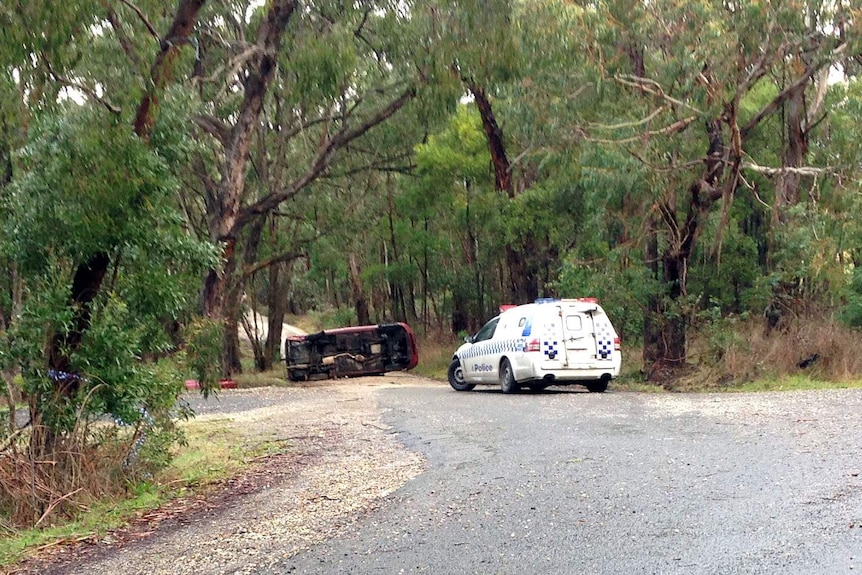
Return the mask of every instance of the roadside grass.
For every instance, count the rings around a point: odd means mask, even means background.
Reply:
[[[435,336],[431,337],[419,337],[417,343],[419,350],[419,363],[411,372],[417,375],[443,381],[447,381],[447,374],[453,353],[460,345],[459,341],[453,336]]]
[[[247,437],[227,419],[212,419],[204,421],[193,420],[181,423],[188,443],[177,448],[172,464],[150,481],[135,483],[127,487],[127,496],[101,500],[91,504],[78,516],[70,522],[41,529],[16,529],[6,524],[0,524],[0,570],[50,548],[80,541],[98,539],[112,530],[123,526],[133,519],[174,499],[205,491],[238,473],[258,457],[281,452],[285,446],[282,442],[257,441],[249,443]]]
[[[780,378],[765,378],[734,386],[730,386],[720,391],[736,392],[793,391],[839,389],[855,389],[862,388],[862,380],[829,381],[806,375],[791,375]]]
[[[849,379],[829,380],[816,372],[789,374],[782,376],[766,375],[744,382],[737,382],[727,377],[722,378],[722,374],[709,366],[695,365],[691,366],[691,372],[668,386],[645,381],[640,358],[640,346],[624,346],[621,375],[610,384],[611,391],[650,393],[759,392],[774,391],[817,390],[847,388],[862,388],[862,379]],[[412,373],[440,381],[446,381],[448,367],[453,353],[460,344],[460,340],[451,335],[419,337],[419,363]]]
[[[270,370],[265,372],[256,372],[251,364],[243,366],[244,370],[242,374],[237,374],[232,377],[237,383],[238,387],[243,388],[250,388],[272,386],[286,386],[290,383],[286,378],[284,363],[280,362]]]

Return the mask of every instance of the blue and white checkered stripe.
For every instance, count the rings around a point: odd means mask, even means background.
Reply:
[[[498,355],[506,353],[519,352],[523,351],[526,345],[527,338],[516,338],[504,340],[492,340],[478,343],[465,350],[459,358],[466,359],[487,355]]]
[[[541,348],[543,353],[546,358],[551,359],[551,354],[555,359],[559,352],[559,342],[556,340],[542,340],[541,344]]]
[[[560,339],[559,341],[560,326],[555,323],[546,323],[543,327],[541,343],[541,350],[546,360],[554,360],[560,355]]]
[[[597,322],[595,326],[596,332],[597,358],[604,359],[609,359],[613,352],[613,333],[610,324],[606,322]]]

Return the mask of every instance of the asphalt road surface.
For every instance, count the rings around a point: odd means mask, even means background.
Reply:
[[[862,572],[862,390],[757,394],[682,395],[621,393],[591,394],[575,389],[508,396],[493,390],[458,393],[440,385],[381,390],[384,419],[408,446],[423,453],[430,469],[406,485],[346,533],[288,559],[271,573],[349,573],[518,574],[849,574]]]

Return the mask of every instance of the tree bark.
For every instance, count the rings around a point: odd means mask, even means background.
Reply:
[[[2,166],[0,173],[0,196],[4,195],[4,189],[11,183],[13,175],[13,170],[11,149],[7,143],[3,142],[0,146],[0,163]],[[2,303],[4,299],[0,298],[0,332],[4,332],[7,328],[7,323],[11,321],[12,315],[11,310],[4,309]],[[8,270],[9,292],[10,300],[12,300],[14,285],[11,266]]]
[[[397,240],[394,227],[394,211],[395,213],[391,176],[387,174],[387,182],[386,186],[387,194],[387,211],[389,238],[392,248],[392,253],[393,259],[396,265],[400,265],[400,257]],[[393,319],[400,321],[406,321],[406,309],[405,292],[403,283],[387,279],[389,285],[390,297],[392,303]]]
[[[509,200],[514,199],[516,194],[512,176],[512,167],[507,154],[502,130],[498,124],[490,101],[483,87],[471,81],[465,82],[473,97],[481,118],[495,174],[495,186],[497,191],[505,193]],[[538,282],[536,272],[526,263],[533,254],[529,251],[534,248],[534,238],[528,235],[524,240],[524,244],[519,250],[509,242],[505,248],[507,265],[509,272],[509,288],[511,303],[518,304],[534,301],[538,295]]]
[[[660,295],[656,293],[651,293],[648,299],[643,321],[643,351],[642,356],[645,372],[661,358],[661,318]],[[645,235],[646,241],[644,248],[644,265],[649,270],[651,278],[657,281],[661,279],[659,273],[659,259],[657,223],[655,215],[651,214],[647,216]]]
[[[260,217],[253,221],[247,228],[247,233],[244,237],[242,253],[242,269],[237,271],[229,285],[229,294],[225,311],[225,322],[226,328],[224,336],[223,367],[226,376],[242,372],[238,330],[240,323],[247,321],[241,315],[244,311],[243,300],[246,294],[246,287],[249,281],[253,279],[255,271],[248,270],[257,270],[257,256],[262,239],[266,218]],[[255,365],[259,368],[264,364],[265,346],[257,337],[257,329],[249,334]],[[252,297],[251,311],[256,312],[256,306]]]
[[[288,267],[291,263],[279,262],[269,266],[267,270],[268,275],[267,310],[268,316],[267,335],[262,364],[258,367],[263,371],[271,369],[275,361],[276,355],[280,352],[283,336],[282,329],[287,308],[287,288],[290,282]],[[278,218],[270,217],[269,237],[274,247],[278,245],[279,231]]]
[[[355,255],[351,254],[349,257],[349,265],[350,281],[354,305],[357,321],[357,325],[367,325],[371,323],[370,318],[368,302],[365,296],[361,278],[361,270]]]
[[[143,139],[148,141],[151,136],[156,122],[161,94],[170,82],[179,56],[181,47],[188,42],[192,31],[196,24],[198,15],[206,0],[180,0],[172,25],[168,32],[162,39],[160,43],[160,50],[151,68],[150,83],[147,91],[139,104],[133,126],[136,134]]]
[[[225,159],[216,196],[209,207],[208,221],[211,240],[222,244],[224,266],[222,270],[213,269],[208,272],[201,296],[201,311],[206,317],[223,322],[226,333],[224,334],[223,367],[226,376],[241,368],[238,359],[238,340],[232,332],[236,332],[236,314],[232,311],[237,301],[227,301],[229,296],[235,300],[241,290],[242,276],[235,276],[237,232],[236,222],[245,188],[246,171],[252,135],[257,127],[265,96],[275,74],[279,49],[282,35],[296,7],[296,1],[281,0],[269,3],[266,16],[258,28],[257,43],[261,53],[247,70],[247,76],[244,82],[244,95],[242,104],[225,149]]]
[[[712,205],[736,184],[735,177],[739,170],[740,160],[739,156],[730,157],[730,152],[724,143],[722,131],[722,118],[707,123],[707,134],[709,145],[704,161],[704,170],[699,178],[689,186],[687,212],[681,226],[676,215],[675,194],[671,193],[660,206],[660,212],[669,233],[667,246],[660,256],[662,267],[662,279],[666,292],[669,309],[664,309],[658,298],[651,301],[657,307],[647,311],[659,319],[660,333],[658,344],[658,355],[648,373],[655,374],[655,367],[668,366],[672,368],[684,364],[686,358],[687,336],[686,332],[687,322],[683,308],[684,298],[687,294],[687,274],[689,262],[702,229],[702,224]],[[720,181],[727,165],[731,168],[732,177],[725,182]]]
[[[287,307],[286,287],[289,283],[288,275],[284,269],[285,264],[277,264],[269,267],[269,288],[267,296],[267,307],[268,315],[267,336],[263,363],[259,366],[262,371],[270,370],[274,364],[276,355],[280,352],[283,335],[282,330]]]
[[[786,141],[782,159],[782,166],[786,168],[795,168],[801,166],[808,151],[808,137],[805,129],[806,113],[804,100],[805,84],[800,84],[790,91],[784,107],[785,115]],[[774,222],[780,224],[786,223],[787,208],[797,205],[800,199],[800,191],[801,175],[792,171],[781,171],[777,177],[774,207]]]

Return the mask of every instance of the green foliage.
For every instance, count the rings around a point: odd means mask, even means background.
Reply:
[[[846,303],[841,311],[841,318],[844,323],[850,327],[858,329],[862,328],[862,269],[858,268],[854,268],[850,275],[851,279],[847,288],[845,299]]]
[[[217,392],[219,380],[221,379],[221,345],[223,334],[223,327],[220,322],[204,318],[196,318],[185,326],[183,337],[185,344],[180,361],[186,372],[195,374],[205,395],[210,393]]]
[[[596,297],[613,323],[621,337],[627,340],[638,340],[642,337],[644,315],[649,297],[660,292],[661,288],[644,267],[625,265],[628,255],[624,250],[607,250],[602,259],[593,263],[581,262],[571,259],[567,260],[562,269],[558,282],[553,285],[554,292],[561,297]]]
[[[125,124],[98,108],[68,106],[61,115],[47,117],[32,127],[26,147],[20,152],[15,178],[3,200],[5,234],[0,249],[18,268],[25,291],[21,311],[4,335],[10,346],[0,359],[6,369],[21,369],[22,388],[45,424],[56,434],[70,433],[106,413],[136,430],[128,446],[137,466],[127,473],[149,473],[165,464],[169,447],[179,439],[173,420],[175,400],[183,389],[181,378],[156,371],[146,360],[170,352],[175,346],[163,326],[181,318],[193,307],[200,273],[215,262],[214,249],[187,236],[183,221],[170,205],[178,184],[173,174],[183,157],[180,138],[154,137],[162,155],[139,140]],[[72,394],[56,394],[56,377],[47,373],[47,354],[54,334],[67,335],[75,330],[74,309],[67,304],[75,266],[98,253],[109,253],[112,264],[100,293],[91,306],[91,321],[80,346],[70,354],[75,383]]]
[[[7,241],[4,246],[7,254],[16,258],[25,273],[44,273],[52,258],[69,258],[73,261],[85,261],[98,252],[121,249],[124,244],[133,246],[152,241],[150,235],[164,214],[164,200],[175,190],[175,181],[166,164],[132,133],[128,126],[97,110],[85,108],[79,110],[73,109],[61,117],[53,117],[33,128],[28,145],[20,153],[20,176],[16,177],[9,199],[10,218],[6,226]]]
[[[741,316],[723,315],[719,301],[711,301],[710,305],[697,315],[697,321],[700,326],[700,332],[705,341],[704,350],[698,357],[699,363],[711,366],[719,364],[730,351],[741,351],[745,349],[747,343],[744,337],[740,332],[740,322],[748,319],[746,313]]]

